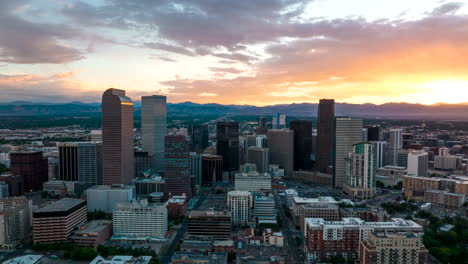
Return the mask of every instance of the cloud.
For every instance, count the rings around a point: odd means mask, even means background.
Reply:
[[[200,93],[199,96],[208,97],[213,97],[218,95],[214,93],[210,93],[202,92],[204,93]]]

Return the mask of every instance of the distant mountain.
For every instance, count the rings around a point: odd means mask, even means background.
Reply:
[[[439,104],[430,106],[417,104],[397,103],[390,103],[381,105],[367,104],[358,104],[336,103],[336,115],[366,118],[373,118],[384,119],[388,118],[403,119],[448,120],[461,120],[468,121],[468,104]],[[303,117],[315,117],[317,114],[317,104],[306,103],[275,105],[260,107],[248,105],[223,105],[214,103],[206,104],[199,104],[191,102],[184,102],[182,103],[168,103],[168,115],[175,116],[212,115],[225,116],[248,115],[259,115],[270,116],[278,112],[283,113],[288,116]],[[90,103],[74,102],[61,104],[45,103],[17,102],[0,104],[0,115],[5,116],[59,114],[73,114],[95,112],[100,112],[101,108],[99,103]],[[135,103],[136,112],[140,111],[141,102],[137,101]]]

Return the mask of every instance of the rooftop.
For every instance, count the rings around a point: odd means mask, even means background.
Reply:
[[[97,256],[94,260],[89,263],[92,264],[148,264],[152,257],[150,256],[141,256],[137,257],[129,256],[116,256],[110,257],[106,259],[100,256]]]
[[[89,222],[79,230],[75,232],[76,235],[80,234],[89,233],[94,233],[99,232],[103,230],[112,224],[112,220],[94,220],[90,222]]]
[[[359,218],[343,218],[342,221],[326,221],[322,218],[305,218],[305,222],[307,226],[312,227],[319,227],[324,226],[328,228],[333,227],[356,227],[361,226],[377,228],[398,228],[396,227],[405,228],[416,228],[422,230],[421,226],[413,221],[409,220],[405,220],[401,218],[393,218],[388,222],[366,222]]]
[[[338,203],[333,197],[323,196],[325,197],[314,198],[298,197],[296,196],[293,198],[295,203],[298,204],[317,203]]]
[[[113,185],[97,185],[90,188],[87,190],[109,190],[113,189],[118,190],[126,190],[136,188],[133,186],[125,185],[115,184]]]
[[[58,212],[66,211],[71,209],[79,205],[84,202],[86,202],[85,200],[68,198],[64,198],[62,199],[57,201],[42,208],[35,211],[33,212],[37,213]]]
[[[229,217],[231,216],[231,212],[229,211],[217,211],[209,210],[207,211],[191,211],[190,216],[188,217],[206,216],[214,216],[212,217],[223,216]]]
[[[40,259],[44,256],[42,255],[25,255],[23,256],[17,257],[3,262],[3,264],[32,264],[39,263]]]

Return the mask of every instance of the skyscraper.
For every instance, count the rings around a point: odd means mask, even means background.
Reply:
[[[134,172],[133,113],[133,103],[129,97],[125,96],[125,91],[117,89],[111,88],[104,92],[102,99],[102,123],[103,151],[102,155],[103,163],[103,184],[109,185],[112,184],[127,184],[132,181]]]
[[[290,128],[294,133],[294,170],[308,170],[312,169],[312,162],[311,158],[312,152],[312,121],[304,120],[294,120],[290,122]]]
[[[294,149],[294,132],[286,129],[280,130],[268,130],[268,137],[270,157],[270,164],[276,164],[284,168],[285,172],[285,176],[291,177],[293,173]]]
[[[42,188],[42,184],[48,180],[48,162],[47,158],[44,158],[42,152],[30,151],[21,151],[17,152],[11,152],[10,155],[11,165],[10,170],[13,175],[19,175],[23,177],[24,181],[24,191],[27,192],[41,190]]]
[[[388,145],[386,141],[373,141],[375,142],[371,142],[374,146],[374,151],[376,163],[376,168],[380,168],[385,166],[386,155],[387,151]]]
[[[268,172],[269,160],[269,148],[249,147],[247,150],[247,163],[254,164],[256,165],[257,171],[261,173]]]
[[[185,136],[166,136],[165,141],[165,147],[166,151],[165,156],[166,161],[165,166],[165,177],[166,181],[165,188],[165,194],[167,198],[170,195],[180,195],[185,194],[190,199],[192,195],[190,167],[190,158],[189,143]]]
[[[267,133],[267,122],[266,118],[262,116],[258,120],[258,126],[256,130],[256,134],[261,135],[266,135]]]
[[[402,149],[403,145],[403,130],[401,129],[391,129],[389,132],[389,136],[388,155],[388,165],[397,166],[398,164],[398,152]]]
[[[102,142],[78,142],[74,143],[58,143],[59,153],[59,169],[58,180],[69,181],[78,181],[86,184],[89,186],[98,185],[102,184]]]
[[[142,101],[141,115],[142,121],[142,149],[150,154],[148,155],[153,155],[153,159],[152,166],[155,171],[162,171],[164,168],[164,160],[165,142],[164,142],[167,131],[166,116],[167,116],[166,103],[166,96],[157,95],[143,96]]]
[[[348,155],[353,149],[353,145],[360,143],[362,139],[362,134],[363,120],[359,119],[343,118],[336,118],[335,123],[335,141],[334,145],[335,151],[334,150],[333,172],[334,170],[333,178],[334,188],[342,188],[345,181],[345,159]]]
[[[367,136],[368,141],[380,141],[380,127],[378,126],[370,126],[372,127],[367,127]]]
[[[345,166],[346,178],[343,189],[348,196],[359,199],[371,199],[375,194],[375,176],[376,168],[375,164],[374,145],[365,143],[360,143],[353,146],[353,151],[349,153],[345,160]]]
[[[223,167],[224,171],[239,171],[239,123],[232,121],[220,121],[216,123],[217,134],[216,132],[217,140],[216,148],[217,150],[217,154],[223,156]]]
[[[252,197],[253,197],[251,193],[247,191],[232,191],[227,194],[227,203],[232,215],[231,222],[232,220],[232,225],[237,226],[246,226],[250,219],[250,209],[252,206]]]
[[[321,99],[318,108],[317,128],[316,151],[316,167],[319,172],[326,173],[333,164],[333,149],[334,127],[334,119],[335,107],[333,99]]]
[[[206,186],[210,186],[214,183],[223,181],[223,157],[219,155],[215,155],[205,154],[201,156],[201,185]]]
[[[208,128],[208,124],[191,124],[189,128],[190,141],[191,145],[191,150],[197,153],[202,153],[204,149],[208,147],[209,133]]]
[[[272,128],[275,129],[280,129],[285,128],[286,122],[286,116],[283,114],[277,113],[272,119]]]

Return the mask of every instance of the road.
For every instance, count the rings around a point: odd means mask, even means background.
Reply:
[[[276,191],[274,194],[276,206],[278,212],[280,217],[283,221],[283,234],[285,238],[285,243],[284,248],[286,249],[286,253],[290,254],[291,261],[286,263],[304,263],[304,258],[303,260],[302,254],[300,250],[300,246],[296,246],[295,234],[299,233],[298,232],[295,227],[290,218],[287,217],[284,211],[282,203],[278,197]]]
[[[186,219],[184,219],[184,221],[181,226],[177,231],[177,233],[171,244],[169,246],[165,251],[165,254],[159,258],[161,264],[167,264],[171,262],[171,259],[174,253],[176,248],[179,243],[184,237],[188,227],[188,223]]]

